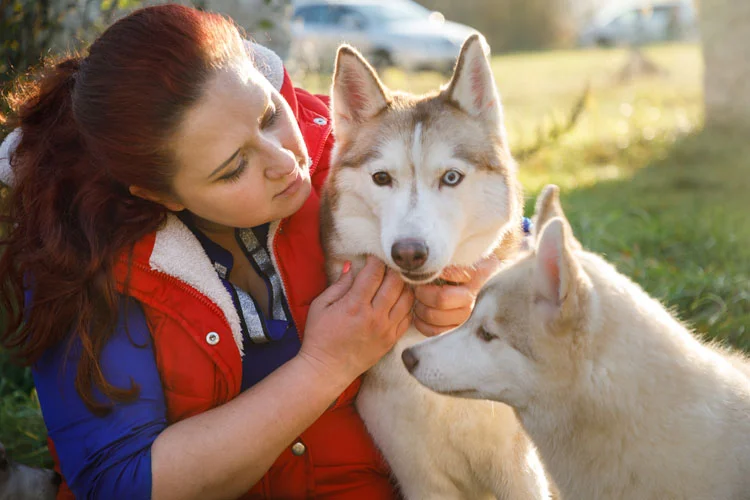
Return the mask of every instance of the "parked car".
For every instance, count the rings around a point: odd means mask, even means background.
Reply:
[[[591,23],[582,30],[579,36],[579,45],[584,46],[598,45],[603,46],[609,46],[652,43],[662,41],[691,39],[697,37],[697,18],[692,0],[673,0],[669,1],[656,1],[632,5],[628,7],[603,11],[598,14]]]
[[[438,12],[433,12],[410,0],[306,0],[296,2],[292,24],[292,59],[312,69],[329,70],[333,65],[337,47],[344,41],[359,49],[377,69],[381,70],[389,66],[396,66],[409,71],[426,70],[435,70],[446,73],[451,72],[464,40],[476,30],[464,25],[448,21]]]

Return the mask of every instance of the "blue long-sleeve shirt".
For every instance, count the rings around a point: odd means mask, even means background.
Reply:
[[[76,391],[74,385],[80,344],[74,345],[69,354],[64,343],[47,351],[32,369],[47,429],[60,459],[62,474],[77,499],[145,499],[151,497],[151,444],[167,425],[165,400],[148,327],[142,308],[134,299],[122,297],[119,306],[120,315],[115,333],[102,351],[100,362],[105,378],[116,387],[130,387],[131,382],[141,387],[138,399],[132,402],[116,404],[106,416],[98,417],[89,411]],[[247,257],[266,282],[272,317],[266,317],[249,295],[233,286],[228,280],[233,264],[231,254],[204,236],[186,221],[198,238],[216,268],[220,278],[232,297],[241,319],[244,341],[242,390],[249,388],[295,355],[301,344],[278,279],[274,274],[265,245],[268,226],[237,231],[237,237]]]
[[[123,298],[120,302],[120,311],[127,311],[127,316],[121,315],[115,334],[103,349],[100,360],[104,376],[112,384],[119,387],[130,387],[131,380],[141,388],[137,401],[116,404],[110,413],[103,417],[97,417],[85,406],[74,386],[80,343],[75,344],[67,357],[65,343],[47,351],[35,365],[33,374],[46,425],[61,461],[61,471],[77,499],[114,499],[121,498],[146,499],[151,497],[151,445],[158,435],[167,426],[165,400],[145,318],[139,304],[133,300]],[[125,329],[126,321],[130,339]]]

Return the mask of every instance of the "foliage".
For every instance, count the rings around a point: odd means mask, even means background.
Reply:
[[[10,363],[7,353],[0,351],[0,440],[5,446],[10,456],[20,462],[37,466],[51,466],[51,460],[46,448],[46,431],[29,370]]]
[[[14,82],[27,77],[31,69],[37,67],[43,59],[65,53],[75,53],[113,21],[115,16],[140,4],[142,0],[0,0],[0,86],[3,96],[11,91]],[[5,117],[9,112],[8,105],[5,99],[0,99],[0,138],[8,133]]]
[[[127,8],[138,2],[132,0],[0,0],[0,63],[0,78],[7,81],[23,74],[29,68],[35,65],[51,51],[77,47],[64,47],[70,40],[88,39],[95,32],[97,28],[110,22],[116,11]]]

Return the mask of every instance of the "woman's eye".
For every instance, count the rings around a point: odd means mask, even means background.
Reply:
[[[392,179],[390,175],[386,172],[379,171],[372,175],[372,178],[375,184],[379,186],[390,186],[392,183]]]
[[[232,182],[239,180],[245,170],[247,166],[247,161],[244,157],[241,157],[237,168],[233,171],[220,178],[221,181]]]
[[[483,327],[480,326],[477,331],[477,336],[482,340],[486,342],[489,342],[497,338],[496,336],[492,334]]]
[[[262,123],[261,124],[261,129],[265,129],[271,127],[277,120],[281,113],[280,108],[276,106],[271,113],[266,114]]]
[[[464,179],[464,174],[456,170],[449,170],[442,176],[440,181],[441,185],[449,186],[450,187],[454,187],[458,185]]]

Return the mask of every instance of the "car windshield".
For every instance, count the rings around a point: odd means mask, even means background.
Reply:
[[[397,4],[363,4],[357,5],[357,10],[369,19],[378,23],[390,23],[404,21],[425,20],[429,18],[431,11],[419,5],[404,2]]]

